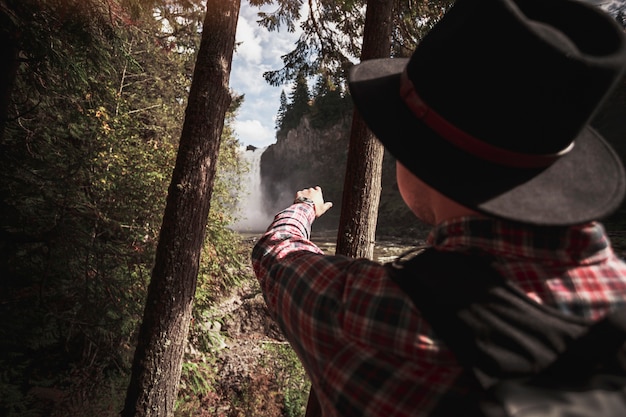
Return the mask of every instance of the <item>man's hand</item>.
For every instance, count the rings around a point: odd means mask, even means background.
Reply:
[[[316,186],[317,187],[304,189],[297,192],[296,195],[295,202],[301,202],[297,199],[307,199],[313,202],[314,207],[315,211],[316,217],[319,217],[325,213],[329,209],[333,206],[333,202],[325,202],[323,196],[321,188],[322,187]]]

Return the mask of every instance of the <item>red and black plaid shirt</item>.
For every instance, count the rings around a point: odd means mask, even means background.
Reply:
[[[381,264],[368,260],[326,255],[309,240],[315,210],[308,204],[295,204],[279,214],[253,249],[252,261],[269,309],[300,358],[313,383],[325,416],[426,416],[444,393],[455,388],[453,384],[461,370],[453,355],[433,334],[410,300],[387,275]],[[462,251],[468,248],[476,248],[494,256],[501,275],[519,285],[534,300],[578,316],[597,319],[610,310],[626,304],[626,265],[615,256],[601,223],[565,228],[535,228],[498,220],[479,218],[460,218],[439,225],[429,234],[428,243],[443,251]]]

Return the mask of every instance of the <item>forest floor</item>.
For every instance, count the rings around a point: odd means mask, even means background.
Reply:
[[[243,283],[228,294],[216,302],[215,309],[221,315],[216,322],[220,323],[217,329],[222,337],[221,346],[217,349],[213,366],[214,374],[210,394],[201,399],[201,405],[192,412],[183,412],[184,416],[205,417],[232,417],[255,416],[271,417],[304,415],[309,388],[309,382],[294,353],[269,313],[250,264],[245,266]],[[247,245],[252,246],[252,241],[243,241]]]

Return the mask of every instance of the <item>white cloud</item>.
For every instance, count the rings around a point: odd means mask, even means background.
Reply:
[[[246,16],[241,16],[238,21],[236,33],[236,43],[240,44],[237,49],[237,53],[246,63],[261,63],[262,55],[261,39],[254,33],[256,28],[252,26],[257,24],[245,17]]]
[[[262,148],[274,142],[275,136],[275,132],[273,125],[273,119],[271,122],[272,124],[269,126],[263,123],[258,119],[251,119],[243,120],[237,119],[234,124],[235,131],[240,140],[246,145],[252,145],[258,148]]]
[[[237,25],[236,42],[240,43],[234,55],[230,78],[230,86],[238,94],[244,94],[245,98],[235,121],[235,131],[240,141],[246,145],[251,144],[258,147],[264,147],[275,142],[275,117],[280,104],[280,93],[284,87],[273,87],[268,84],[263,77],[263,72],[280,69],[282,65],[281,56],[293,50],[299,33],[288,33],[285,27],[278,31],[270,32],[257,24],[257,16],[258,8],[252,7],[246,2],[242,2],[239,20]]]

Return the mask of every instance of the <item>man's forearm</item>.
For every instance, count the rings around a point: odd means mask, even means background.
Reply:
[[[309,240],[312,222],[315,218],[315,210],[311,205],[299,203],[291,206],[277,214],[268,229],[255,245],[252,252],[252,261],[254,272],[260,279],[266,275],[269,269],[274,263],[278,262],[290,253],[303,250],[318,253],[323,253],[320,249]]]

